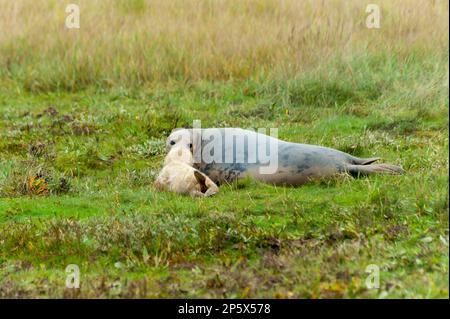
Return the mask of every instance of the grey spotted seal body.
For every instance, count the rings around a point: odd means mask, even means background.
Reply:
[[[197,162],[193,165],[218,184],[230,182],[237,179],[249,176],[260,181],[276,185],[282,185],[297,186],[302,185],[314,179],[332,177],[340,173],[347,173],[355,177],[360,176],[380,173],[385,174],[400,174],[404,172],[402,168],[389,164],[373,164],[380,158],[359,158],[338,150],[321,146],[288,142],[253,131],[236,128],[207,128],[203,129],[180,129],[173,132],[166,141],[168,150],[175,145],[190,148],[196,155]],[[267,161],[263,163],[257,155],[255,160],[249,160],[257,153],[266,151],[266,155],[272,151],[269,145],[272,141],[276,146],[276,163],[270,163],[273,167],[271,172],[262,172],[261,170],[269,165]],[[237,147],[237,140],[244,141],[243,146]]]

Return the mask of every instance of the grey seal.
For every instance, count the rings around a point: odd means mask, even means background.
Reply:
[[[401,174],[405,171],[399,166],[388,164],[374,164],[380,157],[366,158],[359,158],[338,150],[321,146],[288,142],[254,131],[237,128],[203,128],[201,129],[177,129],[171,133],[166,142],[168,151],[175,145],[189,148],[194,155],[194,167],[201,171],[218,184],[227,183],[237,179],[249,176],[257,180],[275,185],[298,186],[315,179],[331,177],[341,173],[347,173],[354,177],[376,174]],[[272,144],[277,146],[272,148]]]

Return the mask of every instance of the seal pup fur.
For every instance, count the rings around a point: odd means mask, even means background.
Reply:
[[[236,128],[204,128],[202,129],[178,129],[172,132],[167,139],[166,144],[168,150],[174,147],[182,147],[200,155],[200,160],[193,165],[218,184],[249,176],[263,182],[276,185],[299,186],[315,179],[331,177],[341,173],[346,173],[354,177],[364,176],[374,174],[401,174],[405,171],[399,166],[388,164],[375,164],[379,157],[367,158],[359,158],[338,150],[321,146],[288,142],[253,131]],[[266,165],[258,160],[254,163],[246,161],[253,152],[258,152],[258,148],[267,147],[261,141],[277,142],[277,157],[278,161],[276,170],[270,174],[262,174],[260,169]],[[231,152],[233,156],[232,161],[227,162],[223,159],[219,162],[205,162],[204,157],[206,148],[208,152],[212,149],[221,153]],[[239,151],[234,138],[232,145],[225,143],[225,135],[246,138],[245,147]],[[249,148],[250,141],[256,141],[256,147]],[[217,135],[220,131],[219,138],[210,138]],[[238,160],[238,158],[244,159],[244,161]]]
[[[219,191],[218,187],[210,178],[193,167],[193,157],[190,150],[182,147],[175,147],[170,150],[166,156],[164,166],[156,179],[154,183],[155,188],[159,190],[164,190],[187,195],[194,197],[205,197],[214,195]]]

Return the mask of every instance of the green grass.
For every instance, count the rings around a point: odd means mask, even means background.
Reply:
[[[449,248],[448,163],[448,54],[416,55],[412,53],[404,59],[399,56],[363,56],[286,80],[254,80],[219,82],[169,83],[155,87],[93,87],[77,92],[60,91],[32,93],[17,85],[0,90],[0,297],[198,297],[341,298],[448,297]],[[356,180],[345,176],[296,188],[275,187],[248,180],[223,187],[214,198],[198,199],[154,191],[152,182],[164,158],[164,140],[172,128],[190,125],[193,119],[201,119],[203,127],[278,127],[280,139],[329,146],[360,156],[381,156],[385,162],[402,165],[408,173],[403,176],[375,176]],[[72,263],[79,265],[81,272],[81,290],[65,289],[65,267]],[[365,287],[366,266],[377,264],[381,272],[379,289],[370,290]]]

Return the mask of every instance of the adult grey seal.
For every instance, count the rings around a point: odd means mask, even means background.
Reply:
[[[379,173],[386,174],[400,174],[404,172],[401,167],[389,164],[373,164],[380,158],[359,158],[331,148],[306,144],[301,144],[283,141],[268,135],[238,128],[211,128],[197,129],[180,129],[173,131],[167,139],[167,150],[176,145],[188,148],[194,153],[194,166],[209,177],[215,182],[219,184],[232,181],[238,178],[250,176],[260,181],[277,185],[299,186],[314,179],[330,177],[340,173],[347,173],[355,177]]]

